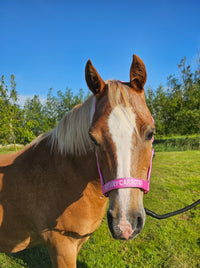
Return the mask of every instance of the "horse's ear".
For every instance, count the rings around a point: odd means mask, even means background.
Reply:
[[[131,87],[138,91],[142,91],[146,82],[147,76],[146,69],[144,63],[138,56],[134,54],[132,64],[130,70],[130,79]]]
[[[88,61],[85,68],[85,78],[88,86],[91,91],[96,95],[100,94],[102,93],[104,88],[105,88],[105,83],[96,70],[92,64],[92,63],[89,59]]]

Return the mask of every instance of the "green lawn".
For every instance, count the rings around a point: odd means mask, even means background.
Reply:
[[[128,242],[117,241],[112,238],[109,232],[105,217],[101,226],[83,246],[78,257],[78,267],[83,268],[87,267],[92,268],[96,267],[109,268],[121,268],[136,267],[141,268],[156,267],[179,267],[187,268],[200,267],[200,205],[190,211],[166,220],[157,220],[147,216],[145,227],[141,234],[133,240]],[[200,198],[200,151],[188,151],[184,152],[167,152],[157,153],[153,161],[153,166],[151,178],[150,192],[144,198],[144,203],[146,207],[160,214],[166,213],[180,208],[193,202]],[[26,267],[51,268],[47,252],[43,246],[38,248],[29,250],[16,254],[9,255],[0,254],[0,268],[7,268],[14,267],[19,268]]]

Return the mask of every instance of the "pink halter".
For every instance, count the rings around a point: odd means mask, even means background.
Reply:
[[[145,195],[149,190],[150,178],[152,163],[154,153],[154,149],[152,149],[151,155],[151,159],[149,168],[147,176],[147,180],[145,180],[137,178],[120,178],[112,180],[104,184],[103,176],[102,175],[99,164],[97,151],[95,152],[97,163],[98,170],[102,187],[102,192],[107,198],[108,196],[108,192],[109,192],[115,189],[128,188],[139,188],[143,190]],[[152,138],[152,144],[154,140],[154,135]],[[96,109],[96,103],[95,105],[95,111]],[[152,117],[152,121],[154,122],[154,120]]]
[[[154,149],[152,149],[150,165],[147,176],[147,180],[146,181],[142,179],[136,178],[120,178],[113,180],[110,181],[104,184],[103,176],[102,175],[99,164],[97,152],[95,152],[96,156],[98,170],[102,187],[102,192],[107,198],[108,194],[107,193],[115,189],[126,188],[138,188],[143,189],[145,194],[149,191],[150,175],[151,173],[152,161],[154,153]]]

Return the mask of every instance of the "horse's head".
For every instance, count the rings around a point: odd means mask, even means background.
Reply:
[[[115,80],[111,80],[104,82],[92,64],[90,60],[86,63],[86,80],[89,88],[96,97],[96,101],[93,118],[91,124],[89,134],[96,147],[100,169],[103,177],[104,183],[121,178],[138,178],[143,180],[147,180],[147,176],[151,161],[152,139],[155,127],[149,110],[146,105],[144,91],[143,87],[146,81],[146,70],[143,61],[134,54],[130,72],[130,83],[125,83]],[[108,193],[109,199],[109,206],[107,214],[108,222],[110,230],[114,238],[119,239],[132,239],[142,230],[145,220],[145,213],[143,205],[143,199],[144,191],[139,188],[123,188],[122,184],[120,189],[114,189]],[[121,184],[126,183],[123,179]]]

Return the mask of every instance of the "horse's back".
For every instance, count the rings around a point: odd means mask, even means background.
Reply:
[[[0,168],[8,165],[12,164],[12,163],[15,159],[17,157],[18,153],[10,153],[8,154],[0,154]]]

